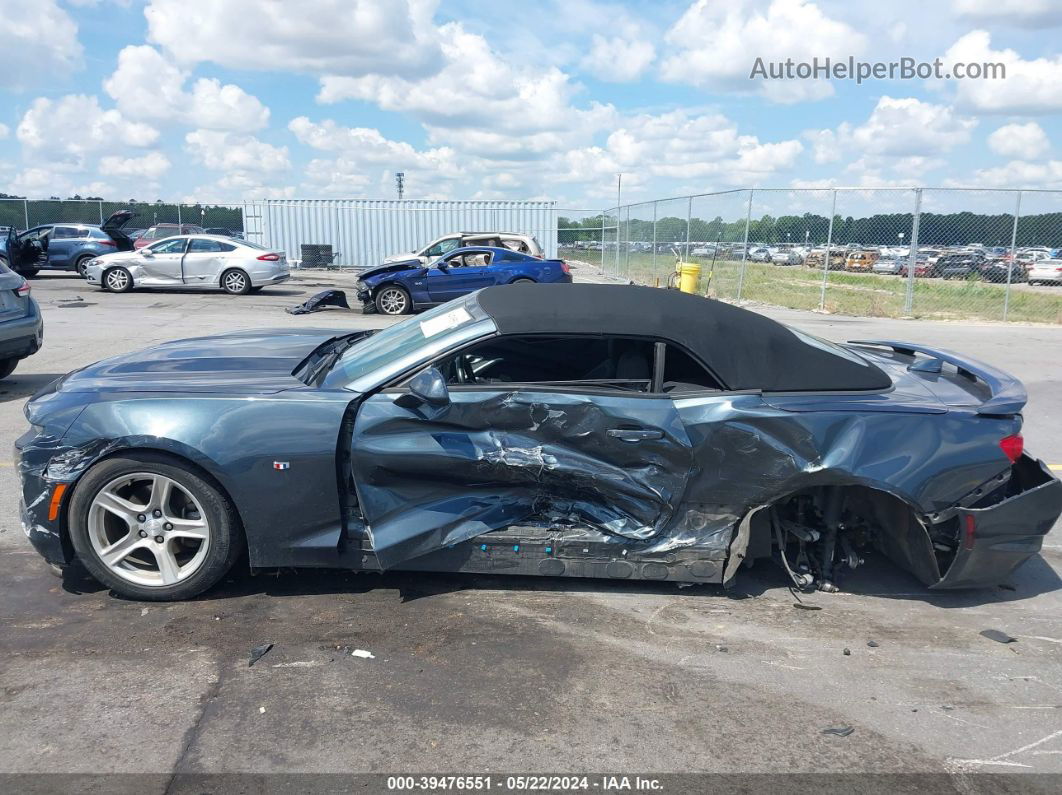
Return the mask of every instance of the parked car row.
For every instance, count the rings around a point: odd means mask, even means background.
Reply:
[[[92,260],[107,254],[141,249],[155,242],[177,235],[196,235],[207,234],[242,240],[243,232],[220,227],[206,230],[195,224],[159,223],[145,229],[130,229],[129,222],[137,216],[133,210],[123,209],[112,214],[99,225],[60,222],[39,225],[22,232],[5,228],[0,231],[0,261],[25,277],[32,278],[42,269],[75,271],[84,277],[87,264]]]

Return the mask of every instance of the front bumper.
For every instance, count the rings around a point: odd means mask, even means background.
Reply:
[[[1004,580],[1019,566],[1042,549],[1043,538],[1052,528],[1062,513],[1062,482],[1055,478],[1043,462],[1024,455],[1013,468],[1012,476],[1005,495],[998,501],[986,506],[958,509],[960,547],[941,579],[930,587],[937,589],[983,587],[997,584]]]

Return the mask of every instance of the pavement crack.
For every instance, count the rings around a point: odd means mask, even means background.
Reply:
[[[217,676],[200,699],[199,707],[194,721],[183,734],[179,755],[175,761],[169,778],[163,791],[165,795],[171,795],[182,773],[191,750],[197,742],[200,736],[202,728],[209,714],[212,714],[212,707],[220,693],[224,681],[229,670],[229,665],[222,664],[219,668]]]

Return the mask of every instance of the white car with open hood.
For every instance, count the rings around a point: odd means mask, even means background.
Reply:
[[[290,272],[285,253],[266,248],[252,242],[218,235],[186,235],[167,238],[137,250],[106,255],[92,260],[85,269],[86,282],[112,292],[127,292],[137,287],[172,288],[202,287],[220,289],[231,294],[245,294],[290,279]]]

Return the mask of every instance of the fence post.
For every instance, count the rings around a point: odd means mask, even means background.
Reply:
[[[904,309],[904,315],[909,317],[913,315],[913,303],[920,229],[920,215],[922,199],[922,188],[915,188],[915,205],[914,209],[908,263],[908,268]]]
[[[176,207],[177,209],[177,221],[179,228],[178,232],[181,232],[180,228],[182,225],[181,210],[180,203],[177,203]]]
[[[605,272],[604,266],[605,254],[605,238],[606,220],[607,212],[602,210],[601,217],[601,230],[599,256],[599,267],[603,276]]]
[[[103,204],[102,200],[98,202],[98,208],[99,220],[101,227],[104,221],[102,204]]]
[[[832,198],[831,207],[828,225],[828,234],[824,253],[823,276],[820,297],[820,303],[819,307],[820,311],[825,311],[826,292],[827,288],[830,259],[830,250],[832,242],[832,236],[834,220],[836,213],[837,189],[832,190]]]
[[[741,300],[742,292],[748,254],[748,247],[750,227],[754,189],[750,189],[749,196],[744,234],[744,242],[736,295],[736,300]]]
[[[24,207],[24,211],[25,229],[27,230],[30,228],[28,212],[28,199],[23,199]]]
[[[656,200],[653,204],[654,209],[653,220],[652,257],[652,272],[657,283],[655,286],[659,286],[659,280],[656,272],[657,258],[657,233],[658,211],[658,204]]]
[[[1007,276],[1007,281],[1005,291],[1003,314],[1003,319],[1005,323],[1008,319],[1009,307],[1009,298],[1011,283],[1013,269],[1016,263],[1016,240],[1021,206],[1022,192],[1018,190],[1016,199],[1016,203],[1012,228],[1012,234],[1010,250],[1010,259],[1008,263]]]
[[[686,262],[689,258],[689,250],[691,235],[692,211],[692,206],[693,198],[692,195],[688,198],[687,225],[685,240],[685,249],[681,259]]]

